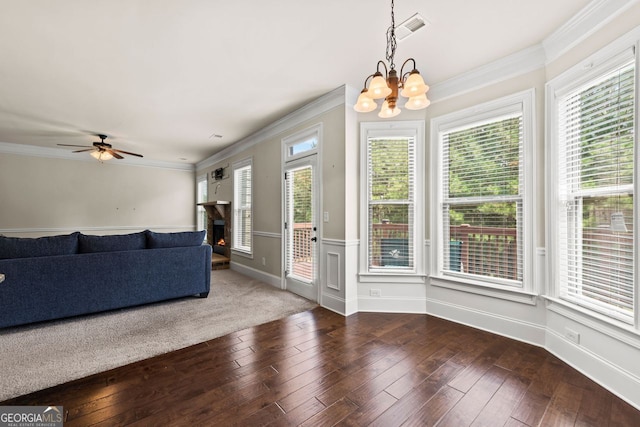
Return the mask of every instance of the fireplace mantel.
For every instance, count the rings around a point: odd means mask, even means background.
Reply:
[[[198,203],[198,206],[203,206],[211,219],[217,219],[219,214],[220,218],[226,220],[226,216],[231,212],[227,212],[229,207],[231,203],[230,201],[212,201],[208,202]],[[217,212],[217,216],[214,212]]]

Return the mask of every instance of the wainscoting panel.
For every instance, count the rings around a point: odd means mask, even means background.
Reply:
[[[339,292],[341,289],[341,274],[340,276],[341,269],[340,267],[341,257],[340,253],[332,252],[327,252],[326,261],[326,267],[327,287],[335,290]]]
[[[322,271],[320,304],[324,307],[336,312],[347,316],[358,311],[357,282],[358,251],[359,241],[348,241],[333,239],[322,239],[322,256],[324,267]]]
[[[343,240],[329,239],[322,239],[321,252],[322,264],[320,286],[320,304],[324,307],[341,314],[345,314],[345,294],[343,285],[345,243]]]

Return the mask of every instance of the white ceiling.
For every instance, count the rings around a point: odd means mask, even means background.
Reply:
[[[275,1],[239,0],[228,2],[213,0],[2,0],[0,19],[0,142],[55,148],[57,143],[89,145],[98,139],[90,135],[106,132],[115,148],[142,153],[147,159],[195,164],[324,94],[344,84],[360,89],[366,76],[374,72],[377,60],[384,59],[386,30],[390,23],[390,1],[370,0],[281,0]],[[539,43],[588,4],[590,0],[397,0],[395,7],[396,24],[418,12],[431,23],[397,45],[396,65],[413,56],[427,84],[433,85]]]

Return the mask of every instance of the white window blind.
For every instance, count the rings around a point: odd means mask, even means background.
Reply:
[[[368,265],[370,270],[392,270],[415,271],[415,191],[416,137],[398,137],[396,138],[369,138],[367,146],[368,172]]]
[[[233,248],[241,251],[250,253],[252,249],[252,167],[250,163],[234,168],[234,223],[233,232],[234,236],[233,241]]]
[[[505,285],[522,286],[523,276],[523,114],[519,112],[469,124],[464,127],[441,133],[442,199],[442,270],[444,274],[463,277]]]
[[[559,152],[558,189],[559,201],[558,214],[559,246],[558,269],[559,297],[621,321],[633,324],[634,284],[634,158],[635,60],[630,50],[606,71],[596,76],[587,83],[558,98],[558,132]]]

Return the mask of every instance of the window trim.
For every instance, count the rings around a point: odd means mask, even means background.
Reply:
[[[514,94],[431,119],[430,126],[431,164],[431,231],[430,285],[515,301],[531,303],[539,292],[534,275],[535,253],[535,231],[534,210],[536,190],[536,183],[534,176],[536,165],[535,153],[536,137],[535,89],[531,88]],[[523,215],[522,234],[523,238],[522,247],[522,286],[505,286],[502,281],[491,282],[491,278],[484,280],[447,274],[443,274],[443,254],[439,249],[444,238],[443,216],[441,211],[442,201],[442,176],[443,168],[441,162],[442,150],[440,133],[449,132],[478,123],[490,121],[514,112],[522,112],[523,156],[524,167],[522,189]]]
[[[195,227],[196,231],[201,230],[199,222],[200,222],[199,218],[201,217],[202,211],[207,215],[204,207],[199,205],[199,203],[203,203],[208,201],[208,195],[209,191],[208,184],[208,174],[198,175],[196,178],[196,222]],[[199,200],[200,193],[199,190],[199,186],[204,183],[206,194],[205,200]],[[208,232],[207,227],[207,221],[208,217],[205,216],[205,220],[203,226],[205,231]],[[204,241],[206,242],[206,233]]]
[[[392,281],[396,283],[424,283],[425,276],[424,243],[424,225],[426,221],[424,204],[425,184],[425,155],[424,151],[425,139],[425,122],[420,120],[414,121],[368,122],[360,122],[360,153],[361,157],[360,184],[360,248],[359,252],[360,260],[359,276],[360,282],[367,282],[376,283]],[[390,271],[370,270],[368,262],[369,246],[368,236],[369,218],[368,192],[369,187],[368,170],[368,152],[367,147],[369,137],[375,138],[384,137],[399,137],[405,136],[415,138],[415,158],[414,195],[414,228],[413,251],[415,259],[413,271],[389,270]]]
[[[253,232],[254,228],[253,213],[253,195],[254,191],[253,184],[254,186],[253,173],[253,159],[251,157],[232,164],[233,176],[233,203],[232,207],[233,217],[232,244],[231,250],[233,253],[251,258],[253,257]],[[239,170],[247,167],[250,167],[251,177],[251,200],[250,204],[251,210],[251,228],[250,233],[252,237],[252,245],[249,247],[238,246],[236,242],[240,239],[237,239],[236,216],[237,196],[236,173]]]
[[[633,266],[634,270],[634,310],[633,323],[627,323],[570,301],[560,298],[559,266],[555,255],[559,252],[560,242],[558,236],[559,228],[556,219],[559,213],[555,203],[559,198],[558,185],[559,181],[558,140],[559,122],[557,118],[559,113],[558,102],[559,98],[589,83],[605,72],[621,65],[621,58],[631,50],[635,52],[635,99],[634,160],[640,159],[640,143],[638,132],[640,125],[640,55],[638,54],[640,46],[640,30],[635,30],[618,39],[565,71],[546,83],[545,88],[546,133],[545,137],[546,165],[546,195],[545,202],[546,242],[548,249],[546,260],[546,278],[547,286],[544,297],[552,304],[565,307],[580,314],[618,328],[627,330],[640,331],[640,281],[638,277],[640,270],[640,260],[636,254]],[[634,225],[640,220],[640,201],[637,195],[640,186],[639,177],[640,165],[636,164],[634,168]],[[640,236],[634,232],[634,250],[639,251]]]

